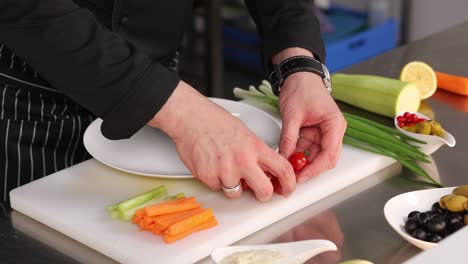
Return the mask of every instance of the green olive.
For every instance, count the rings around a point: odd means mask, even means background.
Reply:
[[[463,196],[457,195],[456,195],[446,200],[446,202],[445,203],[448,210],[452,212],[461,212],[465,210],[464,204],[468,201],[468,198]]]
[[[430,121],[431,129],[431,133],[432,135],[441,136],[443,135],[443,129],[440,123],[439,123],[435,121]]]
[[[402,129],[403,129],[410,132],[417,133],[417,126],[415,125],[411,125],[413,126],[403,126]]]
[[[468,225],[468,215],[467,213],[464,217],[464,221],[465,225]]]
[[[423,121],[416,124],[417,128],[417,133],[421,134],[430,135],[431,133],[431,126],[427,121]]]
[[[446,203],[447,200],[457,195],[451,194],[447,195],[446,195],[440,198],[439,203],[440,207],[444,209],[446,209],[447,208]]]
[[[468,198],[468,185],[464,185],[460,186],[455,189],[454,189],[452,193],[455,195],[459,195],[464,196]]]

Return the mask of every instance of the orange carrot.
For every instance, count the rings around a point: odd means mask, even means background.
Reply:
[[[144,217],[144,213],[145,211],[143,210],[144,208],[136,210],[134,216],[132,217],[132,221],[133,223],[137,223]]]
[[[440,72],[436,72],[437,83],[439,88],[455,93],[462,95],[468,96],[468,77],[457,76],[455,75],[451,75],[444,73]]]
[[[145,216],[149,216],[149,217],[167,214],[170,213],[179,212],[188,210],[201,207],[200,206],[200,204],[196,203],[195,198],[191,197],[193,198],[182,198],[161,203],[149,206],[144,208]]]
[[[145,226],[149,225],[154,224],[155,220],[156,217],[146,217],[144,218],[143,218],[137,223],[141,226]]]
[[[162,215],[161,216],[155,217],[155,224],[158,229],[162,231],[166,229],[171,225],[180,221],[184,219],[195,215],[204,211],[205,209],[200,208],[196,208],[191,210],[174,213]]]
[[[152,232],[156,235],[161,235],[162,233],[163,232],[156,227],[156,226],[157,225],[153,226]]]
[[[153,231],[154,227],[154,222],[153,224],[145,225],[140,226],[140,229],[148,231]]]
[[[190,229],[189,229],[182,233],[173,236],[171,235],[166,234],[163,236],[166,243],[171,243],[178,240],[183,238],[193,233],[207,229],[208,229],[217,225],[218,223],[216,219],[212,218],[207,221],[202,223],[202,224],[195,226]]]
[[[206,209],[208,210],[203,210],[203,211],[193,215],[185,218],[169,226],[164,232],[166,234],[171,236],[175,236],[203,223],[206,222],[211,219],[215,217],[214,216],[212,209]]]

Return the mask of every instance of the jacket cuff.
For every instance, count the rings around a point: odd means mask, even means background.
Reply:
[[[323,63],[325,63],[325,50],[318,21],[315,17],[313,23],[294,24],[290,24],[286,26],[282,26],[276,29],[265,32],[263,39],[263,56],[266,61],[269,62],[273,56],[287,48],[297,47],[306,49],[310,51],[315,55],[317,59]]]
[[[112,140],[125,139],[133,135],[150,121],[162,107],[166,102],[180,81],[179,76],[174,72],[169,70],[158,63],[152,63],[142,78],[140,83],[136,85],[136,89],[131,89],[130,93],[122,99],[120,104],[103,116],[103,122],[101,126],[101,132],[107,138]]]

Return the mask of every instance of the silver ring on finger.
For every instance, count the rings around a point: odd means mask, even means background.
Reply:
[[[241,187],[241,182],[239,181],[240,182],[236,185],[232,187],[227,187],[223,185],[222,186],[223,191],[227,193],[235,193],[239,191]]]

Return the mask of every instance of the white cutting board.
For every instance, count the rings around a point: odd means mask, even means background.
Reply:
[[[112,169],[101,164],[93,159],[41,179],[13,190],[10,194],[11,207],[122,263],[166,263],[177,264],[193,263],[211,254],[216,248],[229,245],[309,205],[393,163],[392,159],[361,151],[345,145],[336,168],[321,175],[299,186],[294,194],[287,199],[277,196],[267,203],[259,203],[249,194],[237,200],[229,200],[220,193],[211,191],[193,179],[168,180],[138,176]],[[106,206],[160,185],[165,184],[170,193],[184,192],[188,196],[195,196],[205,207],[213,209],[220,223],[217,227],[201,232],[169,245],[164,244],[161,238],[148,232],[139,232],[135,225],[113,220],[106,213]]]

